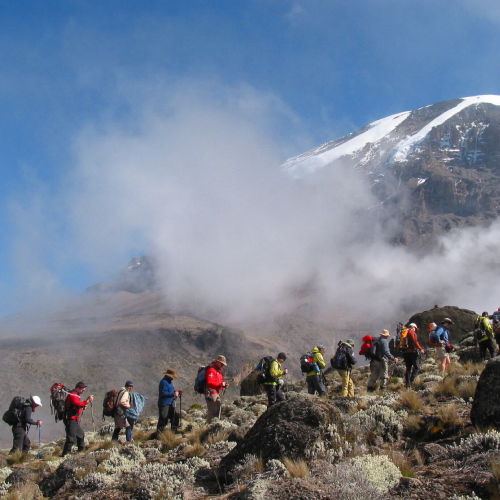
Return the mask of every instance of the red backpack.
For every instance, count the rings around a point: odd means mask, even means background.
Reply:
[[[369,350],[373,341],[373,336],[369,335],[367,335],[362,338],[363,343],[359,352],[359,355],[363,355],[367,356],[367,353],[369,353]]]

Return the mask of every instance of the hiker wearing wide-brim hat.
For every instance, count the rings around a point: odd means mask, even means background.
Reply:
[[[380,378],[380,389],[384,390],[386,386],[389,375],[389,361],[394,361],[397,363],[399,360],[392,355],[389,348],[389,341],[390,333],[388,329],[383,329],[378,339],[373,341],[370,350],[371,359],[370,362],[370,369],[371,373],[367,388],[369,392],[374,392],[376,383]]]
[[[205,397],[207,404],[207,423],[211,423],[214,417],[220,417],[221,403],[220,392],[229,386],[229,385],[224,379],[222,371],[223,367],[227,366],[226,356],[220,355],[208,366],[206,373],[206,388]]]
[[[451,319],[446,317],[441,321],[441,325],[437,329],[435,333],[435,337],[437,341],[440,345],[436,346],[436,359],[438,362],[438,368],[441,372],[444,375],[448,366],[451,362],[450,356],[446,350],[446,346],[449,345],[449,327],[453,323]]]
[[[172,429],[175,433],[176,428],[174,424],[175,409],[174,408],[174,399],[179,396],[179,392],[175,390],[173,383],[173,379],[178,378],[175,369],[169,368],[164,372],[164,376],[159,385],[159,396],[158,400],[159,416],[157,427],[157,432],[162,432],[165,428],[170,420]]]

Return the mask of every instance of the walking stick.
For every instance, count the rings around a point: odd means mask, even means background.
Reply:
[[[39,433],[38,446],[38,451],[37,458],[40,459],[41,459],[41,455],[40,451],[41,445],[41,428],[39,425],[38,429]]]
[[[179,427],[181,427],[182,423],[182,391],[179,391],[179,401],[180,405],[179,416]]]
[[[221,394],[219,393],[220,398],[220,402],[218,418],[220,419],[221,417],[222,401],[222,396],[223,398],[225,391],[225,387],[221,392],[223,393]]]
[[[93,403],[92,402],[90,403],[91,409],[91,414],[93,429],[94,434],[96,431],[96,425],[94,417],[93,407]]]

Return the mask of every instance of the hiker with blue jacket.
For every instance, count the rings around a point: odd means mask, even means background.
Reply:
[[[173,369],[169,368],[164,374],[164,378],[160,381],[159,388],[159,398],[158,400],[159,416],[157,427],[157,433],[162,432],[170,419],[172,429],[175,433],[174,422],[174,415],[175,411],[173,403],[175,398],[179,397],[179,392],[175,390],[173,383],[173,379],[177,378],[177,372]]]
[[[397,363],[399,359],[394,357],[391,353],[389,347],[389,342],[390,332],[386,329],[381,331],[379,339],[373,341],[371,349],[375,354],[371,357],[370,366],[371,375],[368,384],[367,390],[372,393],[375,389],[375,384],[380,378],[380,389],[385,390],[389,376],[388,371],[388,362],[391,360]]]
[[[436,358],[438,362],[438,367],[440,371],[444,374],[447,367],[451,362],[450,356],[446,350],[446,346],[450,344],[449,339],[449,327],[453,324],[452,320],[448,318],[444,318],[442,322],[440,327],[436,330],[435,337],[440,345],[436,347]]]

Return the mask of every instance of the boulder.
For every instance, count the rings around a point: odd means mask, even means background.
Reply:
[[[77,470],[81,469],[92,472],[96,470],[98,465],[95,457],[88,455],[82,455],[67,459],[59,465],[59,467],[51,474],[45,477],[39,485],[40,489],[45,497],[52,497],[62,488],[68,483],[74,479]]]
[[[261,415],[254,425],[232,451],[224,457],[220,464],[221,476],[231,483],[237,474],[236,470],[239,463],[242,463],[247,455],[251,455],[262,458],[265,464],[272,459],[281,459],[285,457],[293,459],[313,459],[334,439],[336,432],[333,424],[339,424],[341,412],[332,401],[305,394],[291,394],[290,399],[274,405]]]
[[[22,468],[16,468],[5,480],[6,483],[18,486],[29,483],[38,483],[42,479],[44,475],[50,472],[50,467],[46,464],[42,464],[41,468],[32,468],[27,466]]]
[[[247,377],[242,380],[240,387],[240,396],[254,396],[259,395],[265,392],[262,384],[258,384],[257,379],[259,372],[254,370]]]
[[[478,382],[472,405],[471,414],[471,420],[473,425],[478,429],[485,430],[492,428],[500,431],[500,358],[496,357],[489,361],[482,373]]]
[[[456,344],[473,330],[478,314],[473,311],[453,306],[448,306],[440,307],[436,306],[433,308],[414,315],[409,319],[408,323],[415,323],[419,329],[418,334],[419,341],[425,349],[428,347],[428,327],[429,323],[434,322],[440,325],[442,320],[446,317],[450,318],[454,323],[450,328],[450,343]]]

